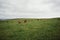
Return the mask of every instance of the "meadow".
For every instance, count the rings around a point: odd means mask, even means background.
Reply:
[[[24,18],[21,18],[21,19],[8,19],[8,20],[0,20],[0,40],[60,40],[60,18],[51,18],[51,19],[24,19]],[[25,20],[26,20],[26,21]],[[25,22],[24,22],[25,21]]]

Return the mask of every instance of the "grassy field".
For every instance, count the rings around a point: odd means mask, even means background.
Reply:
[[[15,19],[5,20],[1,20],[0,23],[0,40],[60,40],[60,18],[54,18],[50,19]],[[23,21],[27,20],[26,21],[26,22]]]

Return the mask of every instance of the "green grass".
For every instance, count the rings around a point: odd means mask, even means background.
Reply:
[[[0,40],[60,40],[60,18],[54,18],[52,19],[38,19],[40,20],[34,19],[17,19],[5,20],[1,20],[0,23]],[[27,20],[26,24],[25,22],[24,24],[24,20]],[[22,21],[21,22],[19,25],[18,21]]]

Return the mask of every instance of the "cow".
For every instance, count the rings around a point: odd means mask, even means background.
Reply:
[[[18,25],[19,24],[22,22],[18,21]]]
[[[26,21],[28,20],[24,20],[24,23],[28,22]]]
[[[41,19],[36,19],[39,21]]]

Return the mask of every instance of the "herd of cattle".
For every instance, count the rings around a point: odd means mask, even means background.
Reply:
[[[29,21],[25,19],[26,20],[23,20],[23,23],[27,23]],[[20,20],[17,21],[18,24],[22,23],[22,21]],[[36,19],[38,21],[41,19]],[[8,20],[7,23],[9,22]]]
[[[28,20],[24,20],[24,23],[28,22],[26,21]],[[22,21],[18,21],[18,24],[22,23],[20,22]]]
[[[19,24],[22,22],[20,21],[18,21],[18,25]],[[26,20],[23,21],[25,23],[28,21]],[[35,19],[38,20],[39,22],[39,19]]]

